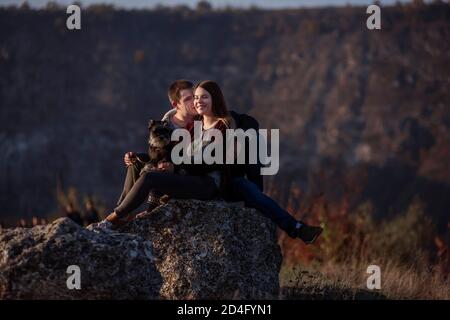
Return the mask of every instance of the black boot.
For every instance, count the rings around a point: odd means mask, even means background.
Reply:
[[[319,237],[323,230],[321,227],[315,226],[310,226],[303,222],[298,222],[296,226],[294,231],[289,235],[294,238],[299,238],[307,244],[311,244]]]

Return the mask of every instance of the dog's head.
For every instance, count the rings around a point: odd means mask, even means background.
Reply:
[[[149,138],[148,142],[151,146],[159,148],[163,148],[171,143],[171,138],[172,130],[169,125],[168,121],[150,120],[148,124]]]

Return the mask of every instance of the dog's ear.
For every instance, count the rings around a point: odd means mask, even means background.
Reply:
[[[149,120],[148,123],[148,129],[150,129],[153,125],[155,121],[156,120]]]
[[[162,120],[164,121],[161,121],[164,127],[169,127],[169,122],[166,120]]]

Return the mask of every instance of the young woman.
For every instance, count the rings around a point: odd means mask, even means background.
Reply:
[[[230,178],[230,172],[229,167],[225,165],[226,139],[225,141],[226,129],[235,128],[235,123],[233,119],[230,115],[222,92],[217,83],[213,81],[207,80],[201,82],[195,86],[194,95],[194,106],[199,116],[194,120],[201,121],[202,129],[202,140],[195,140],[193,125],[190,129],[193,142],[193,152],[203,152],[210,144],[215,143],[215,134],[219,131],[222,136],[222,144],[223,156],[222,163],[205,164],[199,165],[191,165],[185,166],[189,172],[195,172],[198,174],[204,174],[214,179],[220,195],[224,196],[224,194],[228,189],[228,185]]]
[[[214,179],[219,189],[222,196],[228,199],[239,200],[243,200],[247,207],[255,208],[264,215],[269,218],[292,238],[299,238],[307,244],[313,243],[322,232],[322,227],[310,226],[302,221],[298,221],[291,215],[283,209],[272,199],[263,193],[257,185],[245,177],[233,174],[233,165],[223,165],[215,167],[219,170],[209,170],[206,174]],[[214,129],[222,131],[224,155],[226,152],[225,130],[229,128],[235,128],[235,122],[229,113],[222,93],[219,87],[215,82],[209,81],[204,81],[196,86],[194,96],[194,106],[202,121],[203,135],[206,136]],[[198,168],[205,168],[205,165]],[[204,149],[205,144],[201,145]]]

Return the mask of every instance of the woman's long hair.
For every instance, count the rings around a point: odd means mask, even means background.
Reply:
[[[199,83],[195,86],[194,90],[199,87],[209,92],[212,98],[212,112],[214,116],[223,121],[228,128],[234,127],[234,122],[228,110],[225,100],[224,96],[219,86],[216,82],[210,80],[206,80]]]

